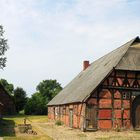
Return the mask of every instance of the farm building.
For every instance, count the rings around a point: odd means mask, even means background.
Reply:
[[[90,64],[88,61],[84,61],[84,67],[82,71],[57,95],[49,102],[48,107],[48,116],[50,119],[59,120],[63,121],[65,125],[70,127],[77,128],[84,130],[114,129],[119,127],[120,128],[124,128],[128,129],[132,128],[136,129],[140,128],[140,41],[139,37],[137,37],[118,48]]]
[[[3,105],[4,104],[0,103],[0,120],[2,117],[2,113],[1,115]]]
[[[0,117],[3,115],[11,115],[16,113],[14,101],[13,100],[9,93],[6,91],[2,85],[1,83],[0,86]]]

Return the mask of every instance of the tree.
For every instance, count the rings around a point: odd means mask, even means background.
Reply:
[[[8,48],[7,39],[4,38],[4,32],[3,27],[4,26],[0,25],[0,68],[3,69],[6,65],[6,57],[4,56],[6,51],[7,51]]]
[[[25,114],[28,115],[41,115],[39,114],[43,115],[47,114],[47,105],[45,103],[43,98],[40,93],[34,93],[31,98],[29,98],[25,107]]]
[[[42,115],[47,114],[47,106],[48,102],[62,90],[62,88],[60,84],[55,80],[43,80],[43,81],[39,83],[36,89],[37,91],[38,92],[34,93],[30,99],[29,98],[25,107],[25,114],[31,115],[30,114]]]
[[[15,105],[17,113],[19,113],[19,111],[23,110],[25,105],[27,101],[26,92],[22,89],[24,88],[18,87],[15,89],[14,90],[14,85],[10,83],[6,80],[4,79],[0,79],[0,82],[8,93],[9,93],[9,96],[10,94],[12,98],[15,103]]]
[[[14,99],[17,113],[19,113],[19,111],[23,110],[25,105],[27,101],[26,92],[22,89],[24,88],[18,87],[14,90]]]
[[[13,96],[14,86],[13,84],[6,82],[8,81],[4,79],[0,79],[0,82],[7,91],[9,94]]]
[[[36,89],[42,96],[46,98],[48,102],[55,96],[56,96],[56,94],[62,90],[62,89],[61,85],[56,81],[58,80],[53,80],[49,79],[51,80],[44,80],[41,82],[39,84]]]

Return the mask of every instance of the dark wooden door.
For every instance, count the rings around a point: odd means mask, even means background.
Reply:
[[[96,129],[97,127],[97,121],[96,116],[97,118],[97,113],[96,106],[94,105],[87,105],[86,110],[86,129]]]
[[[131,116],[132,124],[134,128],[135,129],[140,130],[140,95],[138,96],[133,100],[132,105]]]
[[[136,127],[138,129],[140,129],[140,104],[139,104],[136,109],[135,115]]]

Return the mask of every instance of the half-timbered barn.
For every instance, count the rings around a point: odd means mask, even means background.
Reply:
[[[2,117],[4,115],[12,115],[16,113],[15,106],[15,104],[11,96],[7,91],[6,89],[5,91],[5,89],[1,83],[0,84],[0,117]]]
[[[48,107],[48,116],[50,119],[59,120],[63,121],[65,125],[75,128],[79,128],[83,130],[95,130],[104,129],[127,128],[125,129],[136,128],[134,129],[140,128],[140,41],[139,37],[137,37],[118,48],[97,60],[91,64],[87,61],[84,62],[84,69],[57,95],[49,102]]]

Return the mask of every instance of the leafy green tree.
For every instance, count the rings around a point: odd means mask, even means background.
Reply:
[[[3,27],[4,26],[0,25],[0,68],[3,69],[6,65],[6,61],[5,52],[6,52],[8,48],[7,39],[4,38],[4,32]]]
[[[62,89],[61,85],[56,81],[58,80],[53,80],[49,79],[51,80],[44,80],[41,82],[39,84],[36,89],[41,95],[47,99],[47,101],[50,101],[55,95],[56,97],[56,94],[62,90]]]
[[[47,114],[47,105],[46,105],[42,96],[40,93],[36,93],[34,94],[33,94],[31,98],[29,98],[25,107],[25,114],[28,115],[36,115],[40,114],[43,115]]]
[[[13,96],[14,86],[13,84],[6,82],[8,81],[4,79],[0,79],[0,82],[7,91],[9,94]]]
[[[17,113],[22,110],[23,110],[25,105],[27,101],[26,92],[22,89],[24,88],[18,87],[15,89],[14,90],[14,85],[10,83],[6,80],[4,79],[0,79],[0,82],[8,93],[10,94],[8,95],[11,95],[13,100],[15,103]]]
[[[22,89],[24,88],[18,87],[14,90],[14,99],[16,107],[16,110],[18,114],[19,112],[19,111],[23,110],[27,101],[26,92]]]
[[[33,114],[40,115],[47,114],[47,105],[50,100],[57,94],[62,90],[62,89],[61,85],[56,81],[58,80],[42,80],[44,81],[40,82],[36,89],[38,91],[35,94],[34,93],[30,99],[29,98],[25,107],[25,114]]]

